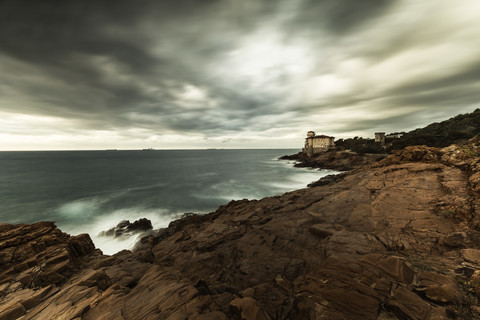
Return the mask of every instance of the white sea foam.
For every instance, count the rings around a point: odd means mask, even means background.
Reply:
[[[227,202],[232,200],[251,199],[258,199],[256,198],[267,196],[266,194],[261,194],[257,191],[244,183],[238,181],[234,179],[229,179],[229,180],[216,183],[211,185],[209,189],[200,191],[192,196],[202,199],[212,199],[212,198],[224,200]]]
[[[307,170],[303,168],[292,168],[298,172],[290,176],[286,177],[286,179],[281,181],[268,181],[263,183],[263,185],[284,191],[284,192],[291,191],[302,188],[304,188],[310,183],[316,181],[325,176],[332,174],[338,174],[338,171],[326,170]]]
[[[203,177],[216,176],[219,174],[215,172],[205,172],[203,173],[196,173],[195,176],[199,177]]]
[[[152,210],[148,210],[141,208],[126,208],[118,210],[99,216],[93,217],[85,223],[74,225],[58,225],[62,230],[73,235],[77,235],[83,233],[88,233],[92,239],[96,247],[102,250],[104,254],[114,254],[124,249],[132,249],[134,245],[138,240],[138,235],[134,235],[127,237],[116,238],[105,236],[99,236],[100,232],[104,231],[116,226],[121,220],[128,220],[132,222],[141,218],[148,218],[152,223],[154,230],[165,227],[180,214],[172,213],[166,210],[158,209]],[[77,207],[79,201],[67,204],[62,207]],[[88,205],[82,208],[88,208]]]
[[[101,201],[96,198],[91,198],[89,199],[83,199],[69,202],[59,207],[56,211],[63,216],[71,218],[86,218],[86,216],[91,214],[91,213],[95,212],[101,203]]]
[[[209,194],[208,193],[202,194],[200,193],[192,195],[194,197],[200,199],[218,199],[222,200],[226,203],[232,200],[252,199],[256,199],[260,197],[259,196],[252,193],[249,194],[245,193],[236,193],[231,191],[225,190],[221,191],[219,191]],[[195,213],[207,213],[211,211],[205,212],[200,212],[196,210]]]

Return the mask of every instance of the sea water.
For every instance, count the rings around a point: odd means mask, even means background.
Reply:
[[[144,217],[150,219],[155,229],[166,227],[169,222],[186,212],[207,213],[232,200],[246,199],[258,199],[305,187],[309,183],[334,172],[329,170],[310,170],[303,168],[293,168],[293,162],[276,160],[282,155],[295,153],[299,150],[155,150],[133,151],[65,151],[0,152],[0,223],[32,223],[38,221],[54,221],[62,231],[72,234],[89,233],[97,247],[107,254],[112,254],[122,249],[130,249],[136,241],[136,237],[124,238],[99,237],[99,233],[116,225],[122,220],[133,221]]]

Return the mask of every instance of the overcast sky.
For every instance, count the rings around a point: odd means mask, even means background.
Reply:
[[[480,105],[480,1],[476,0],[187,0],[46,1],[0,0],[0,150],[180,148],[301,148],[308,130],[337,137],[372,136],[375,131],[391,132],[409,130],[462,113],[470,112]]]

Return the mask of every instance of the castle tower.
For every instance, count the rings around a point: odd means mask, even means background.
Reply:
[[[375,141],[376,143],[380,143],[383,147],[385,144],[385,132],[376,132],[375,135]]]
[[[307,134],[307,136],[305,140],[305,143],[304,152],[308,155],[306,156],[311,157],[313,154],[313,140],[315,136],[315,132],[313,131],[308,131]]]

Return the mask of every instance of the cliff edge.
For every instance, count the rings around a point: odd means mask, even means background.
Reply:
[[[477,138],[467,146],[452,146],[441,149],[422,146],[409,147],[373,164],[344,173],[341,178],[278,196],[255,200],[233,201],[214,212],[203,216],[191,215],[171,223],[169,227],[143,239],[132,252],[124,251],[112,256],[105,256],[95,249],[87,234],[74,237],[64,234],[49,222],[26,225],[0,225],[0,319],[318,319],[480,319],[480,142]]]
[[[303,152],[291,155],[286,155],[279,158],[279,160],[292,160],[296,161],[293,167],[301,167],[347,171],[377,162],[383,159],[388,155],[384,154],[357,154],[356,152],[348,151],[343,151],[331,150],[325,152],[319,153],[309,157]]]

